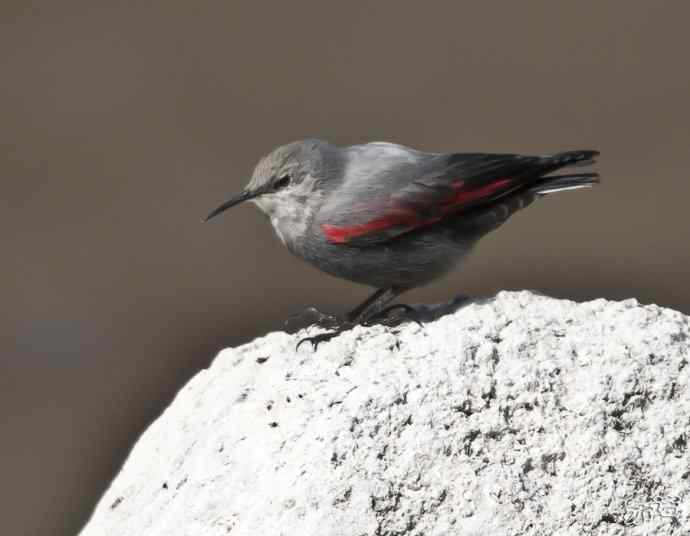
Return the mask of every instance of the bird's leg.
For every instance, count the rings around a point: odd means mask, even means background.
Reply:
[[[371,317],[380,311],[391,301],[403,291],[395,287],[381,288],[367,298],[367,299],[346,315],[348,322],[354,325],[365,322]]]
[[[370,296],[362,303],[346,315],[346,320],[335,328],[334,330],[303,339],[298,342],[297,349],[303,342],[310,342],[316,349],[320,343],[328,341],[345,331],[346,331],[359,324],[371,325],[371,320],[376,319],[388,303],[405,290],[395,287],[386,287],[378,290]]]

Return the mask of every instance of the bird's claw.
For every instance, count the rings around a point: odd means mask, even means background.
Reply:
[[[302,344],[307,342],[311,343],[315,352],[318,348],[318,345],[324,342],[327,342],[336,337],[348,329],[349,328],[341,328],[336,330],[322,333],[309,337],[304,338],[299,341],[296,346],[296,350],[298,350]]]

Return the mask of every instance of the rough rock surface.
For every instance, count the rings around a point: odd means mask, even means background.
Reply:
[[[472,303],[423,326],[357,328],[312,351],[308,344],[295,351],[296,336],[275,332],[241,347],[223,351],[209,368],[190,381],[163,415],[144,433],[83,531],[84,536],[255,535],[407,535],[690,534],[690,365],[690,319],[678,312],[634,301],[575,303],[522,292],[502,292],[493,299]]]

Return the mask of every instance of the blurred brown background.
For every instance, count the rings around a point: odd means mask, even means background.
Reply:
[[[603,152],[598,168],[606,182],[596,191],[561,194],[532,206],[483,243],[470,263],[443,281],[406,297],[411,301],[441,301],[461,292],[487,296],[501,289],[533,288],[552,295],[576,299],[633,297],[690,312],[688,235],[690,80],[687,2],[585,2],[310,2],[147,2],[145,6],[95,6],[93,2],[3,2],[0,14],[0,175],[2,182],[0,220],[2,317],[0,325],[0,499],[3,534],[75,534],[137,437],[192,374],[208,364],[218,350],[279,328],[284,317],[311,305],[342,313],[370,291],[320,274],[284,251],[257,210],[246,205],[205,226],[199,218],[245,184],[257,159],[278,144],[313,135],[341,144],[385,139],[429,150],[545,152],[595,147]]]

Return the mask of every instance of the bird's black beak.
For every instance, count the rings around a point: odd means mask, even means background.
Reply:
[[[245,190],[238,195],[222,204],[214,210],[205,218],[201,221],[206,222],[213,218],[219,214],[232,207],[245,201],[249,200],[258,196],[262,192],[258,191]]]

